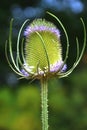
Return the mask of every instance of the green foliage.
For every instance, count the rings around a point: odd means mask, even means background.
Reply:
[[[36,88],[32,86],[28,87],[29,86],[23,86],[18,90],[16,90],[18,91],[12,94],[11,90],[6,88],[7,89],[2,89],[0,92],[0,129],[3,128],[3,129],[5,128],[13,130],[40,130],[40,119],[39,121],[40,115],[40,101],[39,96],[40,98],[39,92],[37,88],[36,86]]]

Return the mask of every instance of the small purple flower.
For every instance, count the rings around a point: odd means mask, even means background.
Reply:
[[[64,68],[64,65],[62,69],[61,67],[63,64],[63,61],[61,61],[56,63],[52,65],[51,64],[50,71],[52,72],[56,72],[61,70],[62,73],[64,71],[62,70],[66,71],[66,68]]]
[[[21,72],[25,77],[29,77],[29,73],[23,69],[22,68]]]
[[[42,32],[43,31],[44,32],[44,31],[48,31],[55,34],[57,37],[60,38],[60,33],[59,30],[54,26],[54,24],[51,23],[41,19],[39,19],[34,21],[34,20],[32,24],[30,24],[30,26],[27,27],[26,30],[24,31],[24,36],[29,37],[31,33],[33,33],[37,31],[37,32]],[[40,24],[39,25],[37,25],[38,20],[40,21]],[[33,25],[32,27],[31,25]],[[42,24],[41,24],[42,21]],[[45,23],[47,23],[45,24]],[[41,25],[40,24],[41,24]],[[51,25],[51,26],[50,26]]]

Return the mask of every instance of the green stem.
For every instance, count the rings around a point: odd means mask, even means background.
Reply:
[[[48,130],[48,92],[47,79],[48,78],[44,77],[41,79],[41,98],[42,112],[42,130]]]

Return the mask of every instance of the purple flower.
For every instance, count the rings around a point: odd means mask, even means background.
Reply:
[[[56,26],[53,26],[55,25],[51,23],[44,20],[40,19],[36,20],[33,20],[35,21],[31,24],[34,26],[29,25],[31,26],[28,26],[24,32],[24,36],[29,37],[31,33],[33,33],[37,31],[38,32],[43,32],[41,31],[45,32],[43,31],[48,31],[55,34],[59,39],[60,37],[60,33],[58,29],[57,30]],[[37,25],[37,22],[40,21],[39,23],[41,24]],[[41,23],[42,21],[42,25]],[[46,24],[45,25],[45,23],[46,23]],[[51,24],[51,27],[50,25]]]

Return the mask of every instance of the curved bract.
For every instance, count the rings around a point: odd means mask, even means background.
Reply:
[[[8,40],[9,44],[10,57],[12,61],[11,63],[10,60],[9,61],[7,50],[7,42],[6,40],[5,52],[8,63],[12,70],[20,76],[22,76],[19,78],[34,79],[41,79],[43,76],[49,78],[54,76],[58,76],[58,78],[62,78],[67,76],[73,71],[80,61],[83,55],[85,49],[86,43],[86,30],[84,22],[82,18],[80,19],[82,23],[83,27],[84,37],[83,46],[81,52],[79,50],[79,42],[77,36],[76,38],[77,50],[76,59],[71,68],[71,69],[66,71],[66,62],[68,57],[69,49],[69,40],[68,35],[65,28],[60,20],[53,14],[49,12],[46,13],[48,14],[58,22],[62,29],[65,35],[66,39],[66,52],[64,60],[62,58],[62,46],[60,40],[60,35],[59,31],[54,24],[45,20],[39,19],[36,20],[31,23],[26,29],[24,33],[25,37],[25,45],[22,44],[24,44],[24,40],[23,38],[21,45],[20,42],[20,36],[23,29],[25,25],[29,20],[26,20],[20,28],[17,40],[17,53],[16,60],[14,60],[14,58],[12,48],[12,39],[11,41],[12,35],[12,28],[13,18],[10,23],[9,42]],[[19,48],[19,47],[21,46],[21,52]]]
[[[79,52],[79,42],[77,37],[76,37],[77,51],[77,56],[75,62],[73,64],[72,68],[66,72],[62,74],[61,73],[59,77],[62,78],[67,76],[72,73],[72,72],[76,67],[79,63],[83,55],[86,45],[86,28],[84,22],[82,18],[80,18],[81,21],[83,26],[83,30],[84,34],[83,32],[84,36],[83,45],[81,52]]]

